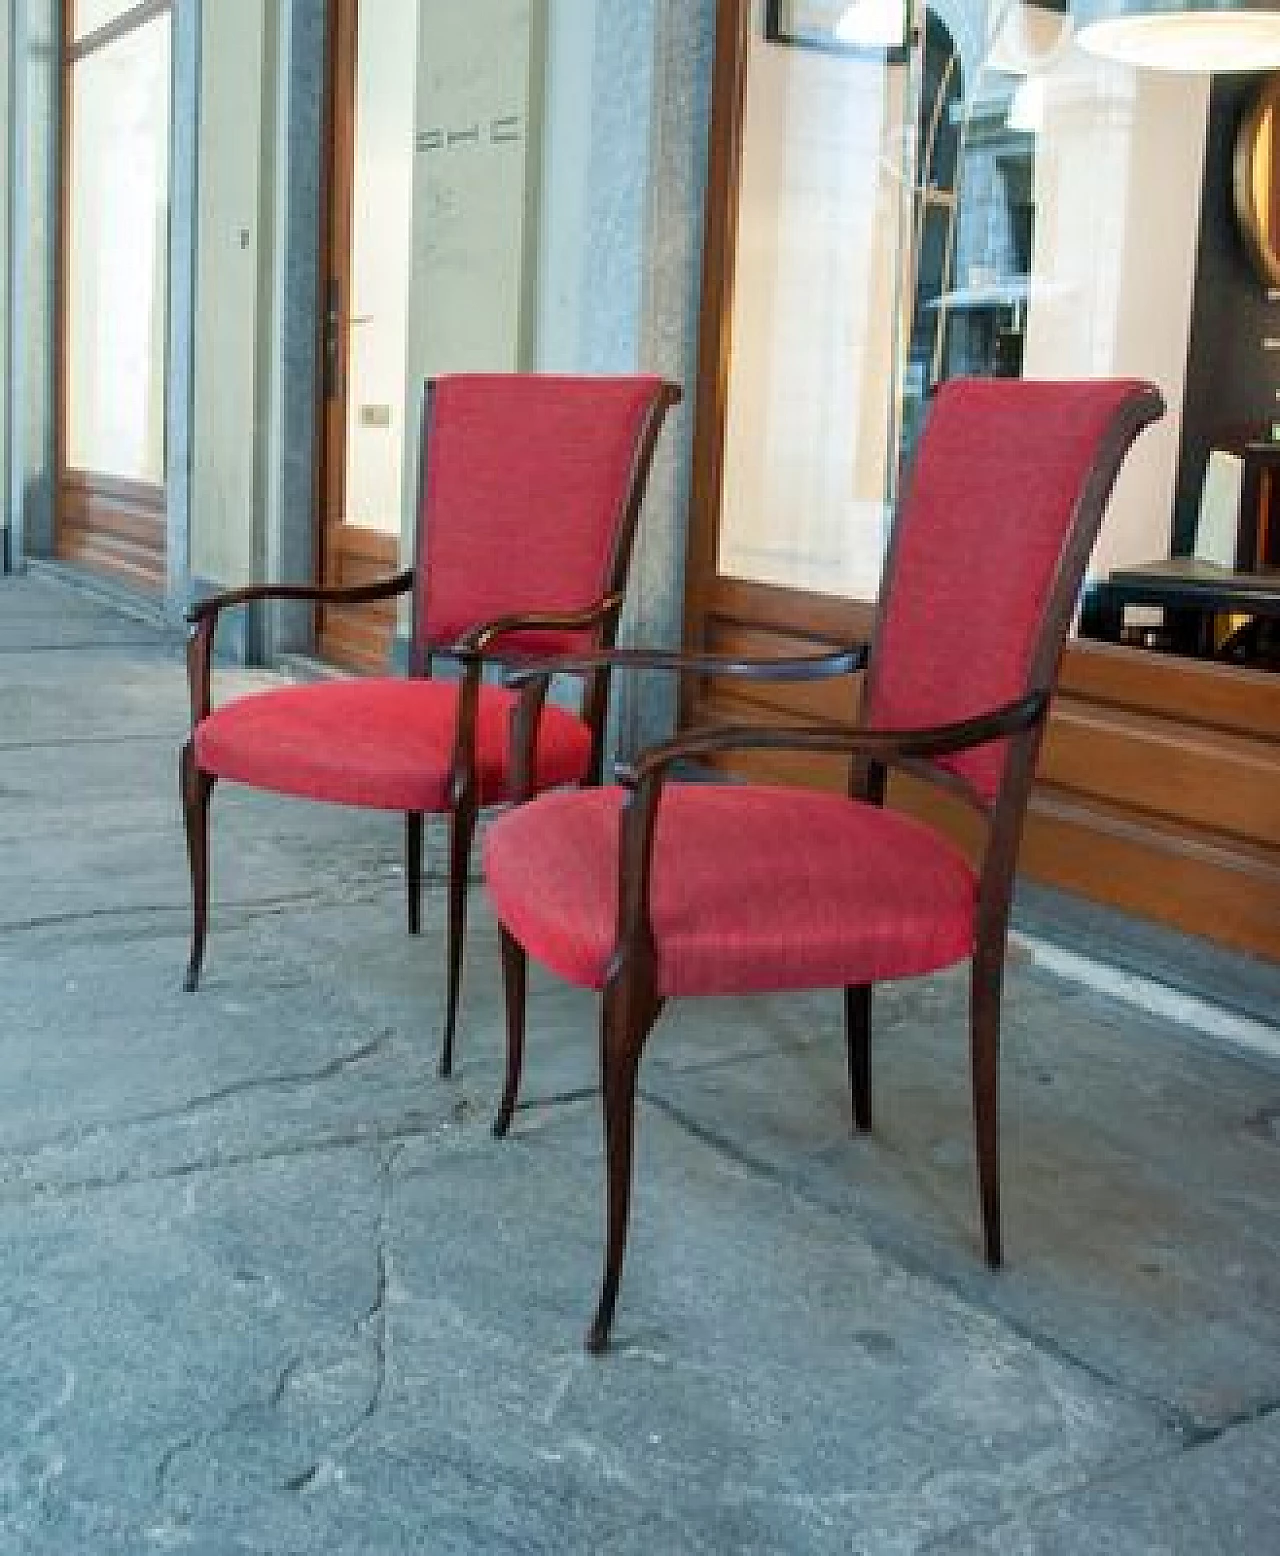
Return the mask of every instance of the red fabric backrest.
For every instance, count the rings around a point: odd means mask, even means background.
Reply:
[[[619,528],[627,512],[639,450],[664,383],[658,377],[568,377],[512,374],[443,376],[434,380],[428,406],[418,542],[418,639],[426,647],[445,647],[479,623],[516,612],[574,610],[588,607],[607,591]],[[519,635],[521,649],[556,653],[591,642],[595,633],[539,632]]]
[[[880,620],[867,692],[866,721],[871,727],[900,728],[948,723],[991,710],[1026,694],[1031,663],[1080,498],[1113,417],[1140,386],[1131,381],[1107,380],[1076,382],[963,379],[946,383],[938,392],[910,475],[883,581]],[[1003,771],[1006,743],[998,742],[939,761],[968,779],[985,798],[994,799]],[[1081,580],[1067,581],[1074,594]]]

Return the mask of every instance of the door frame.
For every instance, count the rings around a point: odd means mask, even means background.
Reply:
[[[317,491],[319,499],[315,521],[315,577],[322,586],[361,584],[390,574],[398,566],[400,539],[344,524],[349,373],[350,271],[353,232],[357,72],[360,0],[327,0],[324,122],[326,155],[322,176],[318,342]],[[348,670],[375,673],[385,668],[397,625],[393,602],[351,609],[319,608],[316,613],[316,646],[321,657]]]

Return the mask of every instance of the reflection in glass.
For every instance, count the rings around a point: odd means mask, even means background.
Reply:
[[[72,37],[77,42],[126,15],[138,6],[140,0],[72,0],[74,12]]]
[[[1236,214],[1247,251],[1264,286],[1280,287],[1280,181],[1277,177],[1277,136],[1280,130],[1280,77],[1272,77],[1263,82],[1249,111],[1243,116],[1237,135],[1234,163],[1234,194]]]
[[[762,28],[753,28],[748,61],[723,471],[719,569],[726,576],[863,599],[875,596],[887,523],[889,429],[894,407],[896,314],[906,192],[910,184],[909,66],[765,41]]]
[[[766,42],[756,29],[748,53],[723,478],[719,571],[725,576],[855,598],[875,597],[890,500],[939,382],[962,373],[1049,378],[1136,376],[1155,380],[1172,406],[1180,406],[1186,372],[1203,187],[1209,80],[1104,64],[1076,47],[1065,5],[952,0],[927,13],[908,62],[868,61]],[[1094,571],[1169,554],[1181,427],[1175,413],[1149,432],[1120,477],[1093,564]]]
[[[169,167],[170,20],[166,14],[74,62],[71,72],[66,371],[66,465],[72,468],[158,485],[163,483]]]
[[[960,373],[1057,378],[1127,375],[1151,378],[1177,406],[1185,377],[1198,240],[1208,102],[1208,78],[1160,75],[1097,61],[1077,46],[1064,4],[960,2],[928,13],[920,72],[919,169],[907,358],[903,373],[902,456],[907,463],[937,383]],[[1123,470],[1093,562],[1093,571],[1169,553],[1180,428],[1171,416],[1145,436],[1140,454]]]

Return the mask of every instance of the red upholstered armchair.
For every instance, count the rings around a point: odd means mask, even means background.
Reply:
[[[514,693],[483,679],[486,663],[521,654],[547,655],[609,646],[614,639],[638,514],[661,422],[680,391],[658,378],[464,374],[429,381],[424,401],[416,567],[380,584],[348,589],[272,586],[229,592],[194,605],[188,655],[193,727],[179,765],[195,912],[186,988],[196,989],[205,947],[208,892],[208,817],[212,789],[220,779],[305,798],[405,813],[409,933],[420,929],[423,817],[438,812],[450,817],[447,1008],[440,1071],[450,1073],[463,954],[469,857],[479,808],[509,798],[508,729]],[[409,676],[288,686],[250,695],[213,710],[210,691],[210,659],[218,615],[230,606],[274,597],[353,605],[407,592],[412,594]],[[586,678],[580,712],[550,708],[540,730],[530,789],[599,781],[608,683],[599,675]],[[462,679],[431,678],[437,657],[461,661]]]
[[[516,1100],[523,1047],[526,963],[529,954],[574,983],[603,991],[601,1050],[608,1188],[605,1275],[587,1345],[601,1350],[608,1342],[627,1234],[637,1065],[666,998],[683,995],[843,989],[854,1126],[871,1125],[870,1020],[873,983],[922,974],[971,958],[971,1055],[981,1209],[987,1262],[1000,1263],[997,1072],[1002,974],[1015,864],[1033,770],[1066,632],[1111,486],[1132,439],[1163,410],[1155,388],[1131,381],[1064,383],[966,380],[945,385],[933,407],[891,539],[872,642],[823,659],[731,663],[711,657],[601,651],[575,661],[582,674],[634,663],[696,673],[791,678],[865,671],[860,718],[848,727],[710,727],[645,751],[618,787],[545,795],[498,818],[485,840],[485,871],[501,929],[508,1012],[508,1068],[495,1133],[507,1132]],[[852,758],[849,796],[762,785],[668,783],[674,763],[750,746],[846,753]],[[976,867],[938,831],[884,806],[887,769],[904,767],[963,797],[986,821],[986,844]],[[516,717],[517,783],[526,781],[547,675],[527,672]]]

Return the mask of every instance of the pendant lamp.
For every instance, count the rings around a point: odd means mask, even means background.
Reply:
[[[1077,42],[1089,53],[1137,66],[1187,72],[1256,71],[1280,67],[1280,0],[1135,0],[1072,0]]]

